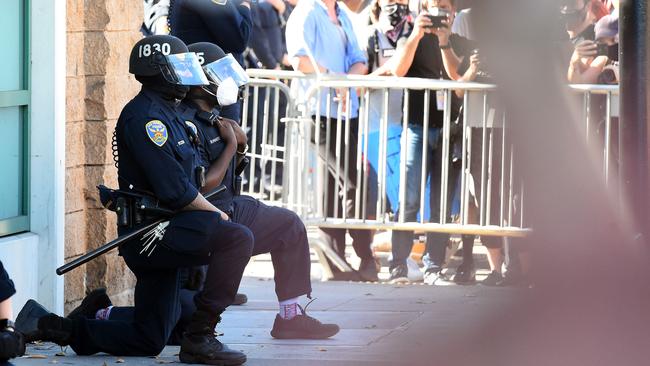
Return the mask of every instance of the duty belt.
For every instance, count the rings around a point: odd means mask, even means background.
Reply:
[[[143,223],[164,217],[169,217],[173,215],[173,211],[161,205],[158,199],[152,196],[137,192],[111,189],[103,185],[99,185],[98,187],[101,203],[105,208],[116,213],[118,226],[125,227],[132,227],[137,226]]]

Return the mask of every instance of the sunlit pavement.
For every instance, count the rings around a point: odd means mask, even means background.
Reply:
[[[421,284],[395,285],[383,283],[323,282],[315,280],[313,295],[316,299],[307,310],[309,314],[324,322],[333,322],[341,325],[342,331],[330,340],[274,340],[269,333],[277,310],[269,256],[262,256],[249,264],[239,292],[247,293],[250,302],[242,306],[232,306],[225,314],[217,330],[224,335],[219,338],[234,348],[244,351],[248,357],[248,365],[434,365],[429,356],[460,340],[481,325],[491,313],[504,307],[518,290],[510,288],[490,288],[479,285],[467,286],[432,286]],[[110,365],[120,363],[134,365],[151,365],[177,363],[178,347],[167,347],[161,355],[155,358],[105,356],[77,357],[71,349],[64,350],[53,344],[29,345],[27,356],[13,362],[17,365],[38,365],[53,364],[78,365]],[[315,262],[312,275],[318,278],[320,268]],[[385,267],[382,276],[387,276]]]

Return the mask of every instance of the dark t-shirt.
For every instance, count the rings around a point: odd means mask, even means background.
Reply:
[[[442,56],[437,37],[431,34],[426,34],[420,41],[417,47],[412,64],[405,76],[410,77],[438,79],[450,79],[444,68]],[[414,90],[409,92],[409,122],[416,125],[423,125],[424,103],[424,98],[425,92],[422,90]],[[429,95],[429,127],[442,127],[443,124],[444,112],[437,109],[436,95],[436,91],[431,91]],[[451,46],[458,57],[468,57],[473,48],[471,42],[465,38],[453,33],[449,40]],[[452,108],[452,121],[458,112],[457,108]],[[451,97],[456,98],[454,92]]]

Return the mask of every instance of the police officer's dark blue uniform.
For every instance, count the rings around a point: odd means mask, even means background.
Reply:
[[[231,161],[221,183],[227,187],[226,191],[210,201],[225,212],[231,217],[232,222],[250,230],[254,238],[253,254],[270,253],[273,261],[276,296],[280,302],[311,294],[309,246],[305,226],[295,213],[284,208],[268,206],[251,197],[238,195],[235,173],[236,159],[227,151],[228,137],[221,134],[219,124],[230,124],[225,120],[219,121],[216,115],[220,112],[216,108],[209,112],[197,104],[198,99],[210,100],[210,95],[214,95],[212,106],[223,105],[215,80],[209,87],[193,87],[183,103],[196,111],[184,116],[196,125],[201,140],[200,157],[209,175],[216,161],[224,156]],[[339,329],[336,324],[323,324],[304,314],[293,321],[285,320],[277,315],[271,335],[278,338],[327,338],[337,333]],[[218,60],[223,60],[224,54],[220,47],[207,43],[196,43],[188,47],[191,51],[203,54],[204,68],[209,68],[212,63]],[[206,72],[209,77],[214,74]]]
[[[199,42],[208,42],[218,45],[227,53],[231,53],[239,63],[243,65],[243,53],[248,46],[253,26],[250,4],[247,0],[215,0],[211,1],[201,0],[172,0],[170,6],[169,24],[171,34],[181,39],[187,44]],[[239,102],[222,109],[221,113],[225,117],[239,121],[241,107]]]
[[[116,135],[120,189],[149,193],[153,195],[164,205],[174,210],[181,210],[171,218],[162,238],[155,247],[143,252],[142,241],[136,240],[120,247],[120,253],[137,278],[135,293],[135,309],[132,321],[116,321],[94,320],[81,317],[70,320],[54,316],[39,320],[39,327],[46,333],[44,338],[62,343],[69,343],[77,354],[109,353],[115,355],[146,356],[157,355],[164,347],[180,315],[179,288],[179,268],[208,264],[207,280],[203,290],[194,297],[196,309],[182,341],[180,356],[182,362],[221,364],[225,359],[231,364],[241,364],[247,359],[243,353],[230,350],[215,339],[213,333],[221,313],[233,300],[252,249],[252,235],[223,220],[218,212],[195,210],[197,200],[201,200],[197,186],[198,158],[196,140],[181,115],[177,102],[187,91],[187,87],[170,84],[169,78],[179,77],[170,66],[175,59],[182,75],[205,78],[199,66],[198,73],[191,66],[191,58],[197,55],[187,53],[187,47],[177,38],[170,36],[151,36],[138,42],[132,51],[130,70],[143,85],[141,92],[125,106],[117,122]],[[148,65],[152,67],[160,63],[165,64],[158,72],[140,71]],[[127,227],[123,226],[118,229],[122,234],[138,228],[137,222]],[[52,337],[54,331],[69,331],[68,338]],[[192,81],[179,80],[176,84],[191,85]],[[229,234],[229,241],[219,239],[225,234]]]

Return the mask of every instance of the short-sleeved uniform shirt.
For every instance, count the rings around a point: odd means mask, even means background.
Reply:
[[[198,147],[200,164],[204,167],[207,172],[211,164],[219,158],[226,148],[226,142],[222,137],[217,126],[213,125],[205,113],[200,113],[198,107],[188,100],[182,103],[187,109],[184,116],[188,123],[192,123],[196,128],[200,143]],[[236,159],[233,157],[221,183],[227,188],[209,201],[219,209],[227,213],[232,213],[233,207],[233,200],[235,193],[235,177],[234,173],[235,169]],[[219,116],[219,111],[216,109],[211,112],[215,116]]]
[[[171,101],[163,99],[158,93],[143,88],[138,95],[125,106],[120,115],[115,129],[118,155],[118,177],[120,189],[152,194],[164,205],[174,210],[181,209],[193,201],[198,195],[196,169],[199,164],[198,148],[192,142],[190,129],[182,118],[182,110]]]

